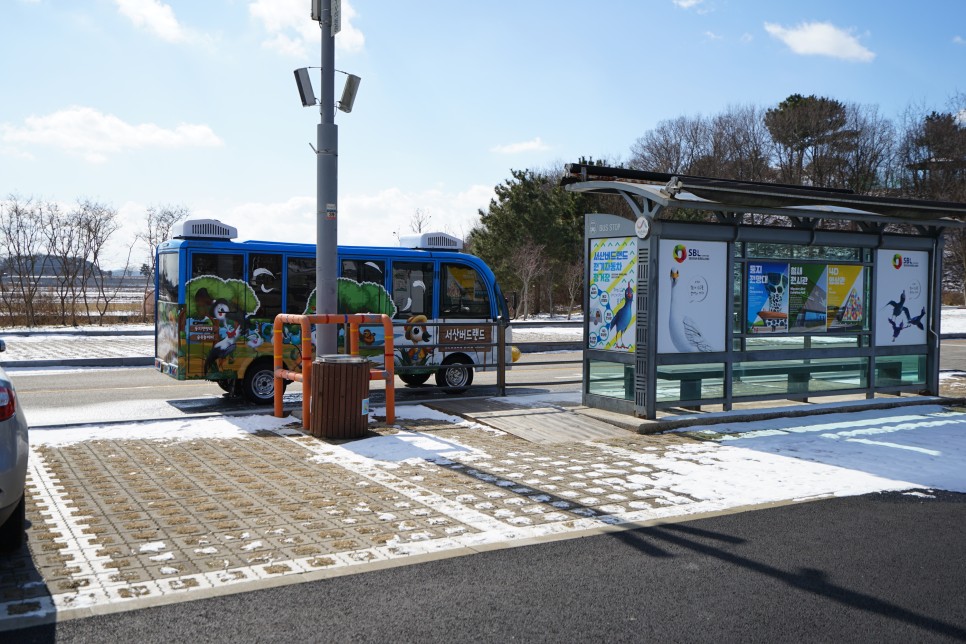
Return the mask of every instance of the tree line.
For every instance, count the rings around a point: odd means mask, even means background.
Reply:
[[[955,95],[943,111],[910,106],[898,119],[887,118],[874,106],[846,103],[827,97],[795,94],[771,107],[735,106],[713,115],[684,116],[662,121],[633,142],[627,159],[610,159],[596,163],[647,171],[850,190],[859,194],[966,203],[966,94]],[[480,222],[469,234],[468,248],[492,266],[505,290],[518,294],[517,316],[525,317],[533,312],[553,311],[562,302],[572,307],[581,294],[583,215],[590,212],[607,212],[630,217],[629,211],[615,198],[593,197],[567,192],[559,185],[565,169],[561,166],[547,169],[512,170],[510,178],[495,188],[496,196],[479,214]],[[955,228],[946,232],[944,286],[956,303],[966,302],[966,233]]]
[[[122,294],[129,296],[132,288],[142,290],[139,302],[142,319],[147,315],[148,290],[153,283],[154,257],[133,272],[131,259],[135,246],[143,241],[152,249],[168,236],[172,225],[189,214],[183,206],[148,207],[142,231],[127,245],[124,267],[119,271],[106,270],[103,266],[105,250],[121,226],[118,210],[106,204],[88,199],[80,199],[70,209],[53,202],[12,195],[0,201],[0,316],[3,326],[51,324],[103,324],[116,309]]]

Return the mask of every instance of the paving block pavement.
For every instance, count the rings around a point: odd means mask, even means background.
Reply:
[[[372,435],[382,441],[339,442],[313,438],[292,425],[252,432],[243,438],[172,440],[88,440],[60,446],[39,445],[32,448],[28,487],[28,545],[13,555],[0,556],[0,629],[115,610],[122,610],[309,578],[354,572],[434,556],[465,554],[501,544],[681,514],[684,507],[699,512],[702,501],[640,482],[655,469],[647,460],[696,441],[686,436],[628,436],[608,442],[536,445],[498,431],[443,422],[409,420],[404,427],[378,426]],[[365,454],[377,442],[380,454]]]

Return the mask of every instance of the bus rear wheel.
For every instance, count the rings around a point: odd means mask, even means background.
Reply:
[[[470,360],[464,356],[456,355],[445,359],[436,374],[436,383],[446,394],[459,394],[464,392],[473,382],[473,371]]]
[[[431,374],[399,374],[399,378],[408,386],[418,386],[427,382]]]
[[[274,374],[273,363],[267,360],[260,360],[251,364],[246,371],[241,386],[241,394],[249,401],[256,404],[265,405],[274,403]],[[287,382],[283,381],[283,392]]]

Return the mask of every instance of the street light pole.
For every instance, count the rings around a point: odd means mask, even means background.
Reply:
[[[317,240],[316,263],[316,314],[337,313],[337,288],[338,130],[334,121],[335,109],[334,76],[335,52],[335,33],[338,29],[338,15],[332,10],[339,11],[339,0],[321,0],[320,14],[321,40],[321,76],[320,109],[321,117],[317,132]],[[336,354],[337,350],[336,326],[332,325],[319,325],[317,329],[316,355]]]

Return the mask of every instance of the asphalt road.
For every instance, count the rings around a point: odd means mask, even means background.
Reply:
[[[966,340],[950,340],[942,340],[940,351],[940,370],[955,370],[966,371]]]
[[[31,426],[35,427],[80,422],[96,422],[169,418],[199,414],[265,410],[240,399],[227,399],[218,384],[201,380],[177,381],[156,371],[151,367],[128,367],[114,368],[101,367],[82,369],[9,369],[8,373],[13,380]],[[523,361],[508,372],[507,379],[514,387],[513,392],[519,394],[551,390],[579,390],[580,365],[566,362],[580,359],[578,352],[523,356]],[[446,395],[428,389],[410,388],[397,380],[396,399],[398,403],[421,402]],[[475,395],[496,395],[496,373],[478,371],[474,383],[490,387],[479,390]],[[373,405],[382,404],[384,383],[371,382]],[[286,389],[287,393],[301,393],[301,383],[293,383]],[[523,366],[534,361],[548,364]],[[547,383],[535,386],[524,384],[533,382]]]
[[[936,498],[889,493],[806,503],[511,549],[137,611],[87,618],[10,633],[19,642],[169,642],[174,641],[473,642],[949,642],[966,640],[966,494],[936,493]]]

